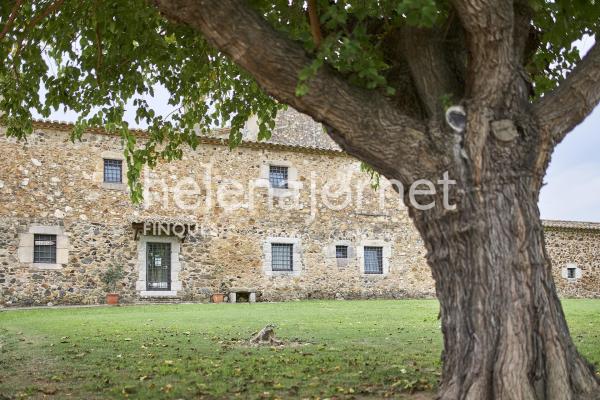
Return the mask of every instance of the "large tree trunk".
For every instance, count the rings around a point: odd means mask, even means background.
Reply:
[[[354,84],[329,65],[319,69],[309,81],[308,94],[297,96],[298,77],[315,59],[304,47],[273,29],[263,16],[237,0],[152,0],[171,21],[182,22],[203,33],[205,39],[254,76],[261,87],[278,100],[308,114],[327,127],[327,132],[346,152],[366,162],[384,176],[399,180],[405,188],[421,179],[437,180],[445,170],[458,182],[451,196],[458,205],[455,211],[444,210],[441,198],[436,198],[436,208],[422,212],[409,207],[411,215],[426,244],[441,307],[444,338],[444,367],[440,395],[444,399],[514,399],[559,400],[600,398],[600,386],[589,364],[578,355],[570,336],[554,286],[537,205],[538,196],[550,153],[556,144],[600,102],[600,49],[598,43],[558,88],[532,103],[526,71],[534,10],[527,1],[475,0],[452,0],[445,30],[405,28],[389,32],[389,46],[381,46],[397,72],[396,100]],[[442,116],[442,98],[450,98],[466,107],[466,129],[451,133]],[[415,93],[418,101],[405,101]]]
[[[490,183],[464,194],[455,212],[412,212],[416,225],[425,241],[428,251],[428,261],[432,269],[441,306],[441,315],[444,338],[443,373],[440,391],[440,399],[537,399],[600,399],[600,390],[593,369],[577,352],[571,339],[552,277],[550,261],[545,249],[543,231],[537,206],[538,196],[537,184],[528,177],[521,177],[505,183]]]

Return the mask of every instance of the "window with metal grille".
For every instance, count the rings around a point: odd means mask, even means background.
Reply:
[[[365,274],[383,274],[383,266],[382,247],[373,247],[365,246],[364,249],[364,270]]]
[[[576,277],[576,268],[572,267],[568,267],[570,268],[567,268],[567,278],[571,279],[575,279]]]
[[[108,159],[104,159],[104,182],[109,183],[122,183],[122,160]]]
[[[271,187],[276,188],[288,189],[288,167],[280,166],[275,166],[271,165],[269,171],[269,180]]]
[[[34,234],[34,263],[39,263],[56,264],[56,235]]]
[[[344,245],[336,245],[336,258],[339,259],[347,259],[348,257],[348,246]]]
[[[275,243],[271,243],[272,259],[272,271],[293,271],[293,244]]]

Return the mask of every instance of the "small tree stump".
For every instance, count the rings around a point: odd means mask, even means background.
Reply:
[[[268,324],[257,333],[250,341],[252,344],[263,345],[282,345],[283,342],[275,338],[275,330],[276,326],[272,324]]]

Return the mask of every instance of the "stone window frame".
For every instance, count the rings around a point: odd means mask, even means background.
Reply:
[[[346,267],[350,264],[356,261],[357,255],[357,249],[353,242],[349,240],[336,240],[329,245],[325,247],[324,252],[327,259],[335,260],[336,265],[341,268]],[[346,246],[348,249],[348,257],[345,259],[338,259],[336,256],[336,246]]]
[[[28,264],[30,269],[41,270],[60,270],[68,263],[69,257],[69,238],[65,231],[63,226],[57,225],[47,225],[35,224],[29,226],[27,232],[19,233],[19,246],[17,251],[17,255],[20,263]],[[56,263],[34,263],[34,236],[37,235],[56,235]]]
[[[567,263],[561,270],[561,277],[565,279],[569,282],[576,282],[581,278],[583,274],[581,269],[577,264],[573,263]],[[569,269],[574,269],[575,274],[575,278],[570,278],[569,275]]]
[[[137,266],[138,278],[136,282],[136,290],[140,297],[176,297],[182,289],[182,283],[180,279],[181,265],[180,259],[181,247],[181,242],[179,238],[174,236],[162,236],[140,235],[137,244]],[[146,274],[147,270],[146,266],[147,258],[147,242],[166,243],[171,243],[171,290],[147,290]]]
[[[302,246],[301,239],[292,237],[267,237],[263,244],[263,272],[266,276],[270,276],[274,277],[279,276],[297,276],[301,275],[303,269],[302,254]],[[272,259],[271,246],[273,243],[288,244],[293,244],[292,255],[292,271],[272,271]]]
[[[93,181],[105,189],[111,190],[128,191],[128,185],[127,178],[128,168],[126,160],[122,152],[116,151],[108,150],[102,152],[97,160],[96,160],[94,173],[93,177]],[[117,160],[121,161],[121,183],[104,182],[104,166],[105,160]]]
[[[382,240],[363,240],[357,248],[357,257],[361,274],[362,276],[367,277],[380,277],[387,276],[390,271],[391,245],[389,242]],[[383,269],[382,274],[365,273],[364,247],[382,247],[382,265]]]
[[[294,197],[298,195],[303,186],[302,182],[299,181],[298,176],[298,171],[292,162],[284,160],[278,160],[275,159],[271,160],[266,160],[260,165],[259,176],[256,182],[258,187],[263,187],[268,188],[269,192],[275,197]],[[287,167],[287,188],[275,188],[270,185],[270,166],[277,167]]]

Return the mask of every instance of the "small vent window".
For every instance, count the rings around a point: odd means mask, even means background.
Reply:
[[[576,268],[574,267],[568,267],[567,270],[567,278],[570,279],[575,279],[576,277]]]
[[[274,188],[287,189],[288,187],[288,167],[280,166],[275,166],[271,165],[269,169],[269,178],[270,186]]]
[[[275,243],[271,243],[272,259],[272,271],[293,271],[293,244]]]
[[[122,160],[108,159],[104,159],[104,182],[109,183],[122,183]]]
[[[339,259],[347,259],[348,257],[348,246],[342,245],[337,245],[336,248],[336,258]]]
[[[365,274],[383,274],[383,256],[382,258],[383,251],[383,247],[374,247],[364,246],[364,270]]]
[[[56,264],[56,249],[57,235],[34,234],[34,263]]]

